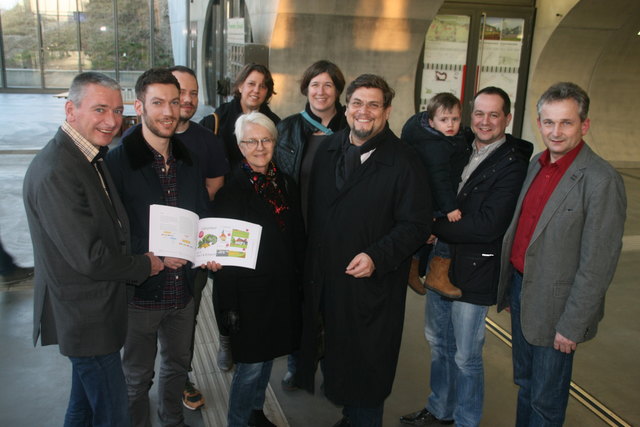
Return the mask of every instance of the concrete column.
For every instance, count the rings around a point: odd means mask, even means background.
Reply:
[[[640,107],[640,40],[638,23],[640,19],[640,3],[636,0],[592,0],[568,1],[576,4],[566,12],[562,4],[558,4],[556,13],[554,0],[544,1],[540,8],[553,19],[561,20],[540,49],[531,75],[527,102],[531,129],[535,129],[536,110],[535,104],[540,95],[552,84],[559,81],[572,81],[584,88],[591,97],[591,129],[585,139],[597,153],[618,167],[638,167],[640,163],[640,133],[637,118]],[[541,140],[536,129],[535,135],[542,149]]]
[[[271,108],[283,118],[302,109],[305,101],[299,90],[299,80],[304,69],[317,60],[326,59],[336,63],[342,70],[348,83],[361,73],[372,73],[382,75],[396,91],[390,123],[397,134],[408,117],[414,113],[414,85],[417,63],[427,29],[444,0],[328,0],[320,2],[315,0],[247,0],[255,41],[270,45],[270,68],[275,78],[277,95],[272,98]]]

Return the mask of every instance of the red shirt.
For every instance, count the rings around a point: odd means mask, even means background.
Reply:
[[[584,141],[581,141],[578,145],[561,158],[555,162],[551,162],[549,149],[540,156],[539,161],[541,168],[531,184],[523,201],[517,227],[511,252],[510,260],[515,269],[522,273],[525,266],[525,255],[531,239],[543,210],[549,198],[557,186],[557,185],[584,145]]]

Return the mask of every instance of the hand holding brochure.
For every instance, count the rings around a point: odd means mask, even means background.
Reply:
[[[207,218],[199,219],[198,215],[188,210],[164,205],[150,205],[149,250],[157,256],[166,256],[180,258],[191,261],[195,268],[210,261],[214,261],[224,266],[237,266],[255,269],[262,229],[260,225],[240,220],[225,218]]]

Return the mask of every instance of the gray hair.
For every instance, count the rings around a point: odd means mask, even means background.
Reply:
[[[84,72],[77,75],[73,80],[68,93],[68,99],[77,107],[79,107],[84,97],[86,87],[89,85],[94,84],[102,86],[106,88],[120,91],[121,87],[117,81],[101,73],[95,72]]]
[[[580,87],[574,83],[570,82],[559,82],[548,88],[541,96],[537,103],[537,108],[538,116],[540,116],[541,110],[545,104],[569,99],[574,100],[578,105],[580,121],[584,122],[587,118],[589,109],[590,101],[588,94]]]
[[[264,127],[268,131],[275,142],[277,139],[278,133],[274,122],[266,115],[257,111],[253,111],[246,114],[242,114],[235,122],[235,133],[238,145],[244,137],[244,127],[249,123]]]

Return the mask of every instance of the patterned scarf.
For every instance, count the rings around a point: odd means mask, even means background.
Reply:
[[[256,193],[266,201],[270,205],[271,209],[281,231],[286,229],[284,217],[285,212],[290,209],[286,199],[282,190],[277,183],[277,169],[272,161],[269,164],[266,174],[253,171],[245,159],[241,165],[242,168],[247,175]]]

